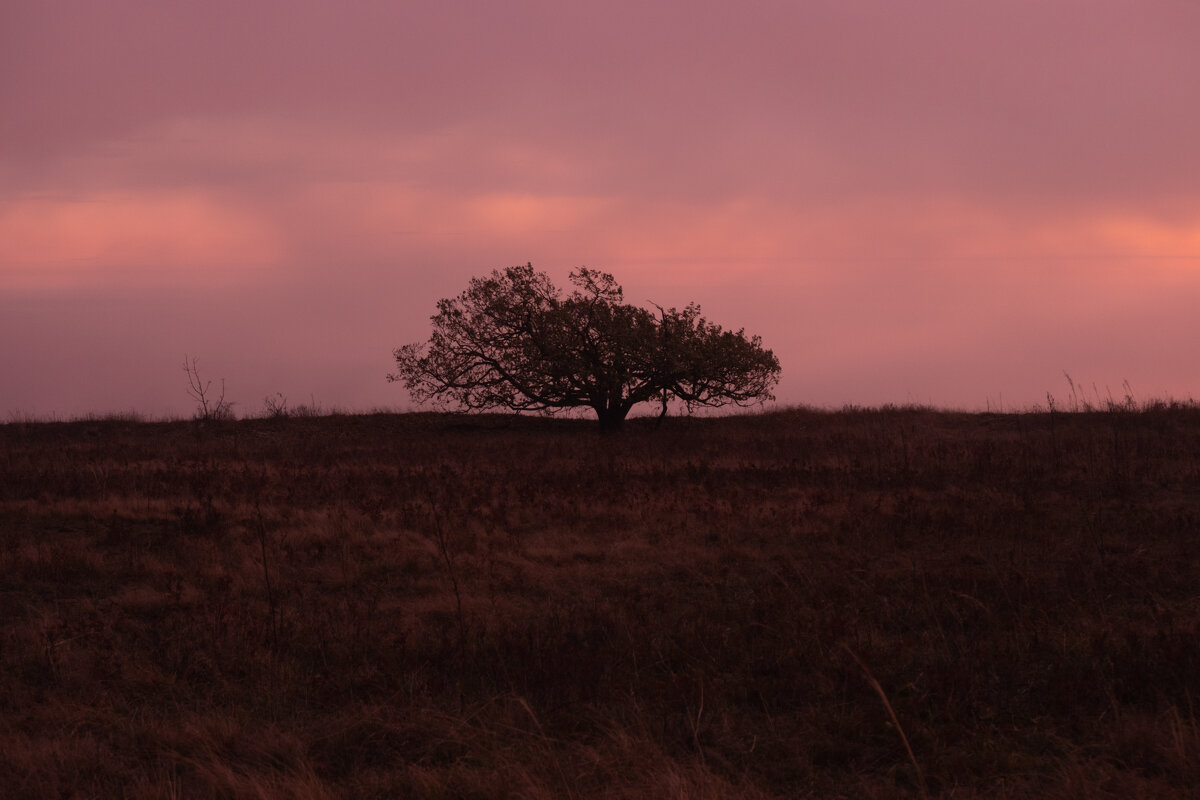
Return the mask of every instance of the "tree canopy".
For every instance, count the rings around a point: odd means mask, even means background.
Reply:
[[[623,291],[611,274],[583,267],[569,275],[575,290],[565,297],[546,275],[527,264],[473,279],[461,296],[439,300],[429,341],[405,345],[393,351],[397,369],[387,380],[402,382],[416,401],[441,401],[473,410],[497,409],[549,412],[586,407],[594,409],[603,430],[619,429],[631,409],[639,403],[660,402],[664,413],[673,398],[689,407],[744,406],[769,400],[780,375],[779,361],[757,336],[747,337],[743,330],[727,331],[703,318],[698,304],[653,311],[623,302]]]

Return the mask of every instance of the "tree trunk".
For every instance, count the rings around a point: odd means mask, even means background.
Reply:
[[[621,407],[614,408],[596,409],[601,432],[606,434],[619,432],[623,427],[629,409]]]
[[[668,413],[668,397],[666,393],[663,393],[661,412],[657,418],[655,425],[655,430],[659,429]]]

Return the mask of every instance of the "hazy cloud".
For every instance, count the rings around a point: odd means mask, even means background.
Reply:
[[[25,345],[0,352],[0,410],[81,411],[100,403],[56,377],[62,353],[87,348],[97,356],[76,367],[105,387],[104,405],[187,409],[169,361],[181,347],[226,367],[234,391],[320,385],[345,406],[404,402],[397,388],[382,383],[391,346],[423,336],[434,302],[489,269],[532,260],[559,279],[580,263],[612,270],[634,297],[674,304],[700,299],[714,319],[761,332],[785,363],[782,400],[820,402],[926,401],[978,405],[1002,392],[1015,403],[1040,401],[1065,369],[1180,397],[1200,392],[1190,348],[1200,330],[1193,311],[1200,289],[1200,104],[1200,6],[1175,0],[970,4],[950,0],[711,3],[394,3],[76,2],[5,6],[0,21],[0,334]]]

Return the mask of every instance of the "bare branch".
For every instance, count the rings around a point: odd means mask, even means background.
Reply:
[[[221,378],[220,391],[215,397],[211,394],[212,381],[204,381],[201,377],[198,367],[198,359],[194,357],[190,358],[185,354],[183,368],[188,378],[188,395],[197,403],[196,418],[205,421],[221,419],[229,419],[232,415],[232,409],[233,403],[225,401],[225,380]]]

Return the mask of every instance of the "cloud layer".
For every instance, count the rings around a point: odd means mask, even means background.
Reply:
[[[700,303],[714,320],[760,333],[785,364],[780,400],[821,404],[919,402],[972,407],[1031,404],[1065,391],[1064,370],[1102,392],[1128,381],[1141,396],[1200,396],[1200,374],[1193,355],[1200,295],[1200,107],[1193,101],[1200,84],[1200,7],[1172,0],[981,4],[920,0],[910,2],[507,4],[154,2],[30,4],[0,11],[0,338],[0,411],[55,415],[133,408],[152,413],[187,413],[182,354],[198,355],[249,413],[273,392],[357,409],[406,403],[401,389],[383,382],[392,346],[423,337],[435,302],[493,268],[532,261],[559,280],[581,263],[615,272],[634,302]]]

